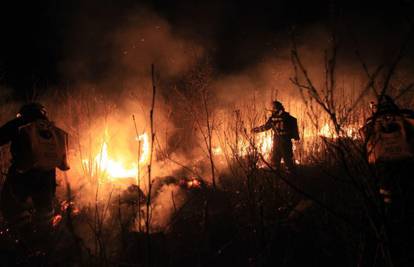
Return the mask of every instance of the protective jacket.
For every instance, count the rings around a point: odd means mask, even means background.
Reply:
[[[298,130],[297,119],[292,116],[287,112],[283,111],[278,112],[273,112],[271,117],[267,121],[265,124],[257,128],[257,132],[261,132],[272,129],[274,132],[274,138],[283,137],[292,139],[299,140],[299,135]]]

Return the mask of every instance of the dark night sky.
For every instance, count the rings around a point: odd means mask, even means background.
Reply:
[[[0,13],[0,24],[2,36],[0,44],[0,75],[2,84],[12,88],[17,92],[35,86],[52,86],[64,83],[67,77],[60,67],[60,63],[72,55],[70,49],[85,49],[87,48],[73,46],[76,40],[90,36],[99,42],[101,37],[124,20],[132,10],[137,10],[142,6],[149,7],[167,20],[178,34],[194,34],[206,40],[212,40],[215,44],[214,61],[217,68],[223,72],[233,72],[255,61],[267,49],[261,44],[271,42],[279,33],[283,34],[293,25],[300,27],[329,21],[333,1],[300,1],[296,0],[242,1],[235,0],[225,1],[215,0],[205,1],[183,0],[173,1],[163,0],[143,1],[121,0],[74,0],[68,1],[44,0],[37,1],[3,1]],[[385,35],[393,27],[393,23],[397,24],[406,19],[409,10],[413,10],[413,4],[411,0],[399,1],[359,1],[353,0],[342,3],[333,0],[336,17],[352,21],[354,17],[362,18],[374,25],[376,21],[390,25],[390,29],[383,29]],[[96,69],[97,75],[105,71],[105,55],[94,54],[99,64],[89,66]],[[93,27],[81,24],[93,24]],[[93,53],[93,51],[84,51],[84,53]],[[381,32],[382,28],[375,30]]]

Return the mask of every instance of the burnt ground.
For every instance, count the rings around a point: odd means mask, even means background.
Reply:
[[[26,266],[356,266],[387,266],[386,260],[382,257],[378,242],[367,215],[370,211],[365,209],[361,195],[351,182],[336,169],[327,170],[326,166],[301,166],[295,175],[281,174],[298,189],[305,192],[306,196],[286,184],[278,175],[267,170],[259,170],[248,177],[235,177],[230,174],[220,176],[221,188],[216,190],[203,184],[199,187],[186,190],[186,202],[174,212],[167,226],[161,231],[149,234],[128,230],[128,220],[122,219],[113,212],[110,220],[105,221],[99,231],[92,234],[87,231],[93,211],[92,207],[84,207],[74,217],[70,210],[62,214],[63,218],[59,226],[47,232],[29,233],[30,238],[16,235],[8,230],[3,222],[0,244],[0,263],[5,266],[17,265]],[[398,221],[398,227],[391,227],[392,233],[389,241],[395,266],[408,266],[412,263],[406,242],[411,235],[407,220]]]

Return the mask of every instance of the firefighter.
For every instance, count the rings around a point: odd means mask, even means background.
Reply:
[[[405,168],[411,164],[406,164],[413,160],[413,145],[414,137],[413,133],[414,117],[414,111],[406,109],[400,109],[394,102],[391,97],[384,95],[376,104],[372,102],[370,104],[372,115],[367,120],[362,132],[365,138],[366,150],[369,163],[375,168],[378,178],[379,192],[385,204],[391,204],[397,187],[399,187],[399,182],[404,182]]]
[[[297,120],[287,112],[285,110],[281,102],[277,101],[273,101],[272,106],[272,114],[265,124],[261,126],[253,128],[253,132],[257,133],[265,131],[272,129],[273,133],[272,164],[276,169],[280,170],[281,160],[283,160],[288,171],[293,171],[294,169],[293,153],[292,144],[292,139],[299,140],[299,135],[298,131]]]
[[[38,103],[30,103],[22,106],[15,119],[8,122],[0,128],[0,146],[10,143],[10,149],[12,158],[11,163],[1,194],[0,207],[4,218],[11,227],[18,227],[18,225],[27,225],[31,222],[35,225],[48,225],[53,215],[53,203],[56,186],[56,167],[64,171],[69,169],[66,156],[67,142],[67,134],[62,130],[58,128],[48,119],[46,110],[44,106]],[[29,197],[32,201],[34,210],[30,213],[28,210],[28,201]]]

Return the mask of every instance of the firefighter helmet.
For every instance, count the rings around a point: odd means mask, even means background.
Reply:
[[[17,115],[17,117],[30,118],[46,118],[47,116],[47,111],[45,107],[41,104],[36,102],[32,102],[24,105],[21,107]]]
[[[276,111],[284,110],[284,108],[281,102],[275,100],[275,101],[272,102],[273,110]]]
[[[394,100],[389,96],[388,95],[384,95],[384,96],[380,98],[379,102],[377,107],[378,111],[383,112],[395,112],[399,111],[399,107],[395,104]]]

